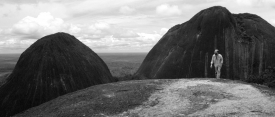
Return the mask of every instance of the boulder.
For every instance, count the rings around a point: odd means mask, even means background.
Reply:
[[[218,49],[220,54],[224,57],[224,62],[221,71],[221,77],[225,78],[246,80],[250,75],[260,75],[264,69],[270,66],[275,67],[275,28],[262,18],[256,15],[247,13],[239,14],[233,14],[224,7],[219,6],[215,6],[203,10],[198,13],[189,20],[184,23],[176,25],[170,29],[168,31],[157,43],[150,51],[142,63],[135,75],[134,79],[142,79],[183,78],[206,77],[215,77],[215,70],[210,68],[210,62],[215,49]]]
[[[111,74],[107,66],[99,56],[88,47],[81,42],[73,36],[69,34],[63,33],[56,33],[44,37],[38,40],[34,43],[21,54],[19,59],[14,69],[7,79],[6,83],[0,87],[0,117],[7,117],[23,111],[29,108],[33,107],[50,100],[62,95],[78,90],[94,85],[112,82],[117,81],[112,78]]]

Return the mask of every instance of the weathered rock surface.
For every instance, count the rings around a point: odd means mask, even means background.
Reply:
[[[0,87],[0,117],[10,116],[32,107],[40,104],[64,94],[88,87],[93,85],[112,82],[116,81],[112,77],[108,68],[101,58],[88,47],[82,43],[73,36],[65,33],[58,33],[46,36],[38,40],[22,53],[14,69],[7,79],[6,83]]]
[[[143,62],[136,74],[136,79],[182,78],[203,77],[215,77],[214,73],[214,69],[210,69],[210,62],[215,48],[219,49],[219,52],[223,55],[224,63],[221,72],[221,77],[240,79],[245,80],[250,75],[257,75],[261,74],[263,70],[269,66],[274,67],[275,65],[275,28],[270,24],[260,17],[256,15],[247,13],[241,14],[231,14],[225,7],[216,6],[203,10],[198,13],[188,21],[184,23],[176,25],[169,30],[150,51]]]
[[[128,81],[98,85],[94,86],[65,95],[28,110],[23,113],[16,115],[16,117],[82,117],[86,116],[91,117],[102,117],[106,116],[111,117],[178,117],[189,117],[211,116],[220,117],[231,116],[238,117],[242,116],[249,117],[254,116],[275,117],[275,91],[265,87],[253,85],[237,81],[228,80],[208,79],[157,79],[155,80],[142,80]]]

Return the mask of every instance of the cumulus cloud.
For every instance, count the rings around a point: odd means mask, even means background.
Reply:
[[[124,30],[126,34],[127,31],[130,34],[127,36],[121,36],[123,33],[124,32],[118,33],[109,32],[109,34],[104,36],[104,37],[96,35],[90,34],[86,34],[85,36],[79,37],[80,41],[81,41],[93,49],[97,50],[110,50],[108,51],[120,50],[129,51],[129,47],[131,50],[131,51],[135,51],[147,49],[147,51],[153,47],[159,40],[163,35],[163,34],[167,32],[168,29],[164,28],[162,28],[158,31],[153,32],[155,33],[148,33],[140,32],[128,31]],[[95,37],[92,36],[96,36],[97,39],[90,39]],[[112,29],[113,27],[109,28]]]
[[[136,10],[132,8],[131,8],[128,6],[122,6],[121,8],[120,6],[119,12],[123,14],[130,14],[134,12]]]
[[[92,48],[101,49],[122,49],[126,47],[135,48],[152,47],[160,38],[162,34],[156,33],[152,34],[146,33],[138,33],[132,30],[123,28],[103,21],[96,21],[95,23],[87,25],[88,24],[67,24],[63,19],[54,17],[49,12],[40,13],[37,17],[32,17],[28,16],[24,18],[14,25],[11,30],[9,34],[13,35],[12,40],[8,39],[6,41],[2,41],[0,45],[2,47],[8,47],[7,45],[11,45],[9,47],[21,47],[19,48],[26,47],[27,49],[26,45],[30,45],[34,41],[26,41],[32,39],[38,39],[43,36],[61,31],[71,33],[77,37],[81,41]],[[0,32],[4,32],[1,29]]]
[[[17,23],[13,27],[10,31],[0,29],[0,37],[7,34],[10,34],[10,36],[5,38],[3,41],[0,41],[0,49],[7,48],[19,49],[26,48],[30,45],[36,40],[47,34],[54,33],[57,31],[62,31],[70,33],[74,35],[81,41],[88,46],[98,51],[106,49],[112,51],[116,50],[116,49],[120,50],[129,51],[130,50],[126,48],[130,48],[135,51],[142,50],[145,48],[149,49],[155,45],[162,35],[166,33],[168,29],[162,28],[158,31],[151,33],[138,32],[105,22],[99,21],[89,25],[73,24],[69,24],[65,23],[62,19],[53,17],[50,13],[42,13],[37,17],[31,17],[29,16],[24,18]]]
[[[48,12],[42,12],[36,18],[34,17],[28,16],[24,18],[17,23],[13,25],[12,29],[12,33],[19,35],[21,35],[27,38],[32,38],[36,39],[49,34],[54,33],[58,31],[61,31],[64,25],[64,21],[63,20],[59,18],[55,18]]]
[[[69,27],[69,32],[74,33],[79,33],[81,30],[81,28],[77,27],[79,26],[73,25],[71,24]]]
[[[65,23],[65,22],[63,19],[54,17],[50,12],[42,12],[36,17],[27,16],[12,26],[11,31],[10,33],[13,35],[18,36],[18,38],[23,39],[38,39],[46,35],[52,34],[58,32],[66,32],[74,34],[77,34],[81,32],[82,30],[80,25],[77,25]],[[101,23],[98,23],[94,24],[94,26],[99,29],[105,29],[109,27],[107,24]]]
[[[90,47],[94,49],[109,49],[113,51],[119,49],[129,50],[129,48],[134,49],[140,49],[149,48],[153,47],[156,42],[161,38],[161,35],[159,34],[153,33],[155,34],[145,33],[137,33],[138,36],[134,37],[120,38],[114,37],[113,35],[104,37],[96,40],[86,39],[80,38],[80,42],[81,41]]]
[[[109,29],[110,27],[111,26],[107,23],[103,22],[98,22],[94,24],[95,28],[103,30],[101,29]]]
[[[180,15],[181,13],[181,11],[178,6],[174,5],[164,4],[161,5],[156,7],[156,13],[160,15],[170,16],[171,15]]]
[[[152,34],[144,33],[139,33],[137,34],[141,37],[137,38],[145,43],[149,43],[153,44],[153,43],[158,41],[161,37],[161,35],[156,33]]]
[[[111,25],[105,22],[97,22],[95,23],[87,26],[83,26],[81,27],[82,29],[83,30],[79,33],[80,37],[84,39],[84,38],[87,39],[96,39],[105,37],[106,35],[110,35],[110,33],[109,33],[112,27]]]
[[[118,18],[108,17],[105,19],[96,18],[90,22],[82,22],[70,20],[70,22],[66,22],[67,18],[62,19],[52,12],[43,12],[39,13],[37,10],[38,14],[29,14],[29,16],[24,16],[21,20],[17,20],[15,24],[12,25],[12,27],[6,29],[0,30],[0,49],[6,48],[21,49],[25,49],[38,39],[46,35],[58,32],[66,32],[74,35],[78,39],[93,49],[103,50],[104,49],[110,49],[110,51],[116,51],[116,49],[124,49],[125,51],[129,51],[144,50],[144,48],[151,49],[155,44],[167,30],[166,28],[158,29],[152,33],[151,29],[155,30],[151,24],[151,28],[146,28],[146,30],[133,28],[132,22],[140,23],[140,24],[144,23],[140,20],[148,19],[148,17],[144,15],[138,15],[134,16],[126,15],[122,15]],[[136,10],[128,6],[123,7],[116,7],[120,10],[119,12],[123,14],[132,14]],[[130,25],[124,25],[123,22],[127,22],[131,23],[131,27],[127,27]],[[148,25],[145,22],[144,25]],[[169,8],[174,6],[169,6]]]

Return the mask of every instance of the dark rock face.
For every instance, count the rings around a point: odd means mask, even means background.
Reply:
[[[150,51],[135,75],[135,79],[140,79],[171,78],[180,78],[203,77],[215,77],[214,68],[210,70],[210,62],[215,48],[219,49],[219,53],[223,55],[224,61],[220,76],[224,78],[241,79],[246,79],[250,75],[257,75],[261,74],[263,70],[269,66],[275,67],[275,28],[259,16],[247,13],[243,14],[231,14],[225,7],[216,6],[201,11],[185,23],[177,25],[171,28]]]
[[[112,78],[111,74],[107,66],[97,54],[95,53],[88,47],[82,43],[73,36],[65,33],[57,33],[50,35],[46,36],[40,39],[33,44],[26,50],[22,53],[13,71],[9,76],[6,83],[0,87],[0,117],[10,116],[23,111],[31,107],[33,107],[64,94],[88,87],[93,85],[112,82],[117,81]]]

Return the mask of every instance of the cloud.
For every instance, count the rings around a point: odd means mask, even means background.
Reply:
[[[103,30],[104,29],[109,29],[110,27],[111,26],[107,23],[103,22],[98,22],[94,24],[95,28]]]
[[[130,30],[122,29],[118,30],[120,29],[116,30],[115,33],[114,31],[115,37],[120,38],[129,38],[138,37],[138,34],[135,32]]]
[[[28,16],[24,18],[17,23],[13,25],[12,29],[12,33],[16,34],[17,35],[21,35],[27,38],[40,38],[43,36],[60,31],[62,31],[63,25],[64,27],[64,22],[63,20],[59,18],[55,18],[48,12],[42,12],[36,18],[34,17]]]
[[[153,33],[148,33],[135,31],[131,29],[125,28],[111,22],[109,23],[103,20],[99,21],[89,24],[69,24],[62,19],[52,16],[50,12],[42,12],[36,17],[27,16],[15,24],[13,26],[10,30],[0,30],[0,37],[5,37],[4,41],[0,41],[0,49],[6,48],[11,47],[9,48],[19,49],[26,48],[36,40],[46,35],[58,32],[59,31],[66,32],[74,35],[78,39],[88,46],[98,51],[105,50],[112,51],[116,50],[127,51],[135,51],[147,49],[147,51],[154,46],[154,45],[168,29],[162,27],[160,30]]]
[[[145,33],[137,33],[138,36],[134,37],[121,38],[117,38],[112,35],[110,36],[106,36],[102,38],[95,40],[88,39],[84,39],[80,38],[80,41],[84,43],[93,49],[100,50],[105,49],[103,50],[108,50],[115,51],[120,50],[129,51],[129,49],[130,47],[132,51],[136,49],[136,50],[141,49],[141,50],[146,48],[146,49],[150,48],[149,49],[153,47],[156,42],[161,38],[161,35],[159,34],[153,33],[155,34]]]
[[[111,29],[112,27],[111,25],[105,22],[97,22],[95,23],[90,25],[86,27],[86,26],[81,27],[83,31],[79,33],[82,35],[81,37],[88,39],[88,38],[93,39],[102,38],[106,36],[106,35],[110,35],[110,31],[113,29]],[[83,36],[84,35],[86,36]]]
[[[249,7],[266,7],[275,5],[275,1],[273,0],[239,0],[229,1],[229,0],[225,3],[236,2],[234,3],[240,6]],[[231,6],[229,5],[223,4],[226,6]]]
[[[120,6],[119,12],[123,14],[130,14],[134,12],[136,10],[132,8],[131,8],[128,6],[122,6],[121,8]]]
[[[74,33],[79,33],[81,30],[82,29],[77,26],[71,24],[69,27],[69,32]]]
[[[263,5],[263,1],[259,0],[236,0],[236,3],[241,6],[258,6]]]
[[[0,0],[0,2],[2,2],[14,4],[36,4],[34,3],[49,1],[47,0]]]
[[[162,28],[158,31],[153,32],[155,33],[150,33],[138,32],[130,31],[128,30],[129,35],[128,36],[122,35],[124,36],[120,36],[128,31],[126,30],[125,29],[123,34],[123,32],[119,32],[115,33],[111,31],[103,37],[102,36],[104,35],[99,36],[94,34],[86,34],[81,37],[79,37],[77,38],[88,46],[97,51],[105,50],[105,52],[108,51],[127,51],[131,50],[132,51],[145,50],[147,51],[153,47],[157,42],[168,29],[164,28]],[[114,26],[111,26],[110,29],[112,29],[116,30]],[[92,39],[92,38],[96,38],[97,39]],[[103,32],[100,33],[104,33],[104,30]]]
[[[146,43],[150,43],[157,42],[161,37],[161,35],[156,33],[152,34],[144,33],[138,33],[139,36],[141,36],[137,39],[144,41]]]
[[[166,33],[168,33],[166,32],[170,29],[165,28],[161,28],[160,30],[160,34],[163,35]]]
[[[4,17],[8,17],[9,15],[5,13],[6,14],[1,15]]]
[[[90,38],[92,39],[103,38],[107,36],[111,36],[111,35],[116,38],[128,38],[137,37],[137,34],[133,31],[129,29],[126,29],[122,27],[116,25],[112,25],[112,24],[100,21],[99,21],[92,24],[87,27],[81,27],[83,31],[81,31],[82,35],[81,38],[86,38],[86,39]],[[85,35],[87,36],[82,36]]]
[[[275,26],[275,19],[273,19],[269,21],[271,24],[271,25]]]
[[[4,3],[15,4],[36,4],[40,3],[53,2],[64,2],[62,3],[69,1],[67,0],[0,0],[0,2]],[[71,1],[73,0],[69,0]]]
[[[21,5],[17,5],[16,10],[20,11],[21,10],[23,9],[19,6]]]
[[[46,35],[58,32],[60,31],[70,33],[72,34],[81,41],[92,48],[102,49],[104,48],[119,48],[128,46],[133,45],[142,45],[142,43],[137,44],[135,40],[142,40],[142,38],[146,38],[146,36],[141,37],[135,32],[131,30],[115,25],[102,21],[97,21],[91,24],[70,24],[66,23],[63,19],[54,17],[48,12],[42,12],[36,17],[27,16],[18,22],[19,23],[14,24],[9,33],[9,37],[4,40],[0,46],[1,47],[12,47],[16,48],[17,47],[27,47],[23,43],[24,41],[32,39],[38,39]],[[0,30],[1,33],[6,30]],[[14,41],[14,43],[10,42]]]
[[[275,0],[169,0],[155,0],[151,1],[145,0],[120,0],[116,2],[112,0],[30,0],[0,0],[0,28],[3,29],[0,33],[0,40],[2,44],[0,47],[5,43],[5,47],[26,47],[24,46],[20,46],[21,41],[26,41],[32,39],[38,39],[46,35],[60,31],[69,33],[81,40],[92,48],[97,48],[98,50],[109,49],[112,51],[117,51],[117,49],[124,49],[129,51],[133,51],[152,47],[167,31],[171,27],[177,24],[180,24],[188,20],[200,11],[206,8],[219,5],[225,7],[233,13],[241,13],[246,12],[256,14],[267,20],[272,24],[275,25],[274,19],[275,18],[271,11],[275,9]],[[4,17],[6,13],[9,17]]]
[[[35,40],[30,40],[32,39],[27,40],[23,40],[11,38],[11,39],[4,40],[0,41],[0,49],[10,49],[14,50],[21,49],[25,49],[31,45],[31,44],[35,42]]]
[[[156,13],[160,15],[168,16],[175,15],[180,15],[181,14],[181,10],[177,7],[179,6],[174,5],[164,4],[161,5],[156,7]]]

